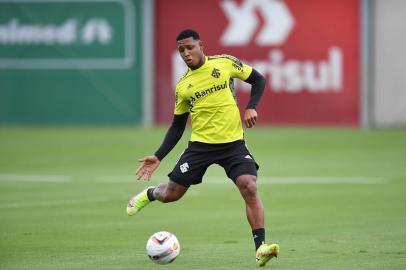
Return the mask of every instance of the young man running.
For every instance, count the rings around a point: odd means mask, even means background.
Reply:
[[[263,266],[272,258],[278,256],[279,248],[277,244],[265,244],[264,215],[263,205],[257,192],[256,181],[258,166],[245,144],[239,110],[236,104],[233,79],[237,78],[252,85],[250,100],[245,110],[244,121],[247,128],[252,128],[257,122],[257,113],[255,109],[262,95],[265,85],[265,79],[259,72],[232,56],[227,55],[205,56],[198,32],[188,29],[181,32],[176,39],[179,52],[189,69],[176,86],[176,100],[173,121],[161,145],[154,155],[147,156],[139,160],[141,164],[136,173],[139,179],[149,180],[161,161],[173,148],[182,136],[190,113],[193,132],[189,144],[169,176],[169,181],[146,189],[129,200],[127,207],[127,215],[134,215],[151,202],[155,200],[163,202],[172,202],[181,198],[191,185],[200,184],[207,168],[213,164],[218,164],[223,167],[227,175],[237,186],[246,204],[246,215],[252,231],[256,249],[256,262],[257,266]]]

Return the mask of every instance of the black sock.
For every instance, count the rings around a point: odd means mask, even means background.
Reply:
[[[149,201],[153,201],[156,200],[156,199],[153,194],[155,188],[149,188],[147,191],[147,196],[149,200]]]
[[[264,228],[260,228],[252,231],[253,236],[255,244],[256,250],[260,247],[259,246],[265,242],[265,232]]]

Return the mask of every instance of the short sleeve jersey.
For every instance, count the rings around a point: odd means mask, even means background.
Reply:
[[[225,143],[243,139],[243,132],[239,109],[236,103],[233,79],[237,78],[241,80],[246,80],[252,72],[252,67],[244,64],[238,59],[232,56],[226,55],[206,56],[205,62],[202,66],[195,70],[189,69],[187,73],[182,77],[176,86],[176,101],[174,114],[179,115],[190,111],[192,124],[192,128],[191,141],[195,141],[214,144],[219,143]]]

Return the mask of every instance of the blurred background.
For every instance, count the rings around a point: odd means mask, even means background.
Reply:
[[[167,1],[163,0],[147,1],[136,0],[70,1],[0,0],[0,124],[125,124],[150,126],[168,123],[172,118],[174,85],[186,69],[176,50],[175,38],[182,29],[191,28],[199,32],[204,43],[206,55],[232,54],[262,72],[267,79],[267,86],[259,110],[262,125],[318,125],[364,127],[397,127],[406,125],[406,80],[404,75],[406,56],[402,53],[406,24],[401,16],[406,8],[404,1],[320,0],[297,1],[247,0]],[[244,108],[249,96],[249,89],[245,83],[239,83],[238,99],[240,106]]]
[[[160,230],[173,231],[180,241],[182,252],[169,269],[254,269],[254,246],[241,197],[220,166],[213,165],[207,170],[203,184],[191,188],[181,201],[170,204],[154,203],[136,217],[127,217],[125,210],[127,200],[144,188],[165,181],[190,137],[190,128],[154,174],[150,182],[136,181],[134,174],[140,157],[151,154],[158,148],[172,119],[174,100],[174,86],[186,69],[177,52],[176,37],[185,27],[199,31],[206,55],[227,54],[234,55],[263,73],[267,80],[265,92],[257,110],[259,114],[258,126],[245,131],[246,142],[260,166],[258,186],[265,208],[267,240],[281,244],[281,257],[270,262],[272,269],[359,269],[406,269],[406,86],[404,45],[406,41],[406,1],[400,0],[39,0],[0,0],[0,269],[118,269],[158,269],[145,255],[145,244],[151,234]],[[242,112],[250,96],[249,84],[238,82],[237,99]]]

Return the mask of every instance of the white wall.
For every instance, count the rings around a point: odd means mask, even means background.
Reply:
[[[373,83],[374,87],[374,91],[372,105],[372,121],[374,125],[379,127],[402,126],[406,126],[406,14],[406,0],[375,0],[375,7],[374,32],[375,48],[374,59],[375,63]]]

